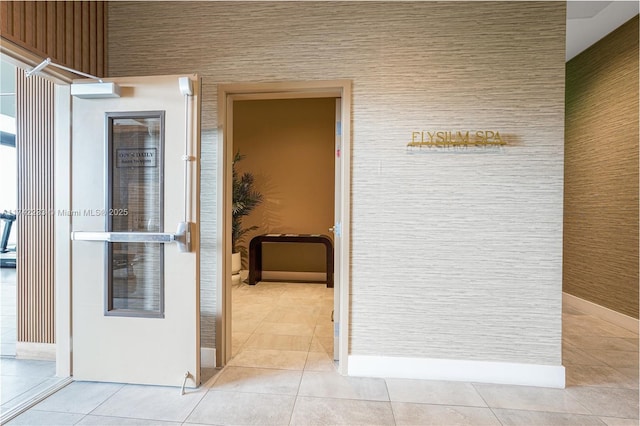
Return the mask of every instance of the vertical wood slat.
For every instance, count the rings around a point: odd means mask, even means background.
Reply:
[[[57,5],[55,2],[46,2],[45,5],[46,15],[45,13],[46,25],[46,51],[50,52],[49,56],[53,58],[57,61],[58,59],[56,44],[56,25],[57,11],[56,13]]]
[[[7,35],[16,35],[23,38],[21,33],[23,24],[24,8],[24,3],[11,3],[11,15],[12,16],[8,17],[9,21],[7,25]],[[2,3],[8,3],[7,1]]]
[[[23,40],[27,39],[26,38],[25,27],[26,27],[25,16],[25,5],[23,1],[22,3],[16,4],[14,2],[13,9],[13,33],[19,37]]]
[[[6,34],[12,32],[12,27],[10,30],[10,26],[12,22],[11,18],[13,14],[13,4],[6,2],[0,2],[0,34]]]
[[[70,66],[77,69],[82,69],[82,62],[81,58],[82,52],[82,3],[79,1],[73,3],[73,11],[74,21],[73,25],[74,31],[73,35],[74,43],[74,47],[73,62]]]
[[[72,66],[73,62],[74,54],[75,26],[74,28],[74,5],[70,2],[66,2],[65,5],[65,59],[64,63],[69,66]]]
[[[65,37],[65,26],[66,22],[65,17],[65,13],[66,11],[64,3],[56,3],[56,15],[55,19],[56,23],[55,39],[56,57],[59,62],[63,63],[66,61],[65,50],[66,46]]]
[[[47,32],[47,18],[46,20],[47,11],[46,2],[36,2],[36,8],[35,6],[36,16],[36,26],[33,28],[29,28],[35,33],[34,37],[36,41],[36,49],[46,52],[47,50],[46,38]]]
[[[35,29],[37,25],[36,19],[36,15],[35,2],[31,1],[27,1],[24,6],[23,25],[21,32],[26,43],[31,46],[36,47],[35,33]]]
[[[24,27],[24,3],[20,3],[18,4],[11,2],[11,15],[7,17],[9,21],[7,26],[8,34],[14,34],[24,39],[24,35],[23,31]]]
[[[34,76],[27,79],[23,70],[17,69],[17,138],[18,176],[19,180],[18,197],[18,209],[20,213],[16,222],[18,235],[17,256],[18,332],[17,340],[22,342],[55,343],[54,288],[54,204],[53,196],[54,168],[53,157],[54,125],[54,84],[43,78]]]
[[[96,59],[95,57],[96,53],[97,47],[96,43],[97,39],[96,35],[97,31],[97,8],[96,3],[92,1],[93,2],[89,2],[89,21],[88,19],[89,32],[88,30],[89,36],[88,43],[89,53],[87,54],[89,63],[90,74],[95,75],[97,71],[96,64]],[[92,46],[96,48],[91,48]]]
[[[97,6],[96,31],[96,75],[105,75],[106,51],[106,29],[107,25],[105,9],[105,3],[101,1],[100,2],[96,2]]]
[[[55,62],[93,75],[104,76],[106,69],[106,7],[103,1],[61,1],[57,2],[31,1],[1,1],[0,6],[0,33],[2,38],[15,43],[42,57],[51,57]]]
[[[82,30],[81,34],[82,38],[81,45],[82,45],[81,56],[81,64],[79,69],[86,69],[90,70],[90,8],[89,1],[82,1],[82,15],[81,19],[82,25]]]

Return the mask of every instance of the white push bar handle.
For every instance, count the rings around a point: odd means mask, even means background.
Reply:
[[[142,232],[105,232],[75,231],[71,232],[71,240],[78,241],[92,241],[118,243],[178,243],[180,251],[189,251],[190,247],[190,234],[188,226],[183,226],[184,223],[179,223],[176,234],[168,233]]]
[[[176,241],[177,239],[175,234],[165,233],[141,232],[93,232],[75,231],[71,233],[71,240],[78,241],[96,241],[118,243],[132,242],[145,243],[171,243]]]

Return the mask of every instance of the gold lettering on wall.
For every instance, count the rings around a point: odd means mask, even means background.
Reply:
[[[465,131],[413,131],[411,134],[411,139],[407,147],[447,148],[460,147],[499,147],[507,144],[501,136],[499,131],[487,130],[481,130],[475,131],[467,130]]]

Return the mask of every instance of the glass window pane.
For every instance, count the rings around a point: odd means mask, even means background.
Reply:
[[[162,280],[162,272],[159,266],[161,262],[163,245],[146,243],[111,243],[112,261],[112,305],[111,310],[130,310],[148,312],[160,312],[160,284]]]
[[[163,112],[151,113],[116,113],[107,115],[109,134],[109,164],[110,180],[107,218],[109,232],[163,232],[163,181]],[[109,279],[107,312],[111,314],[154,316],[161,315],[163,310],[163,261],[164,245],[156,243],[109,243]]]

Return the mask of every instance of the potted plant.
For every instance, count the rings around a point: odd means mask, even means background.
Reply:
[[[245,157],[238,152],[234,156],[232,166],[233,187],[232,190],[232,274],[238,274],[241,268],[242,256],[247,257],[247,248],[242,245],[245,235],[249,232],[259,228],[254,226],[247,228],[242,228],[242,218],[250,214],[262,201],[262,194],[255,190],[254,185],[254,176],[247,172],[240,175],[235,165]]]

